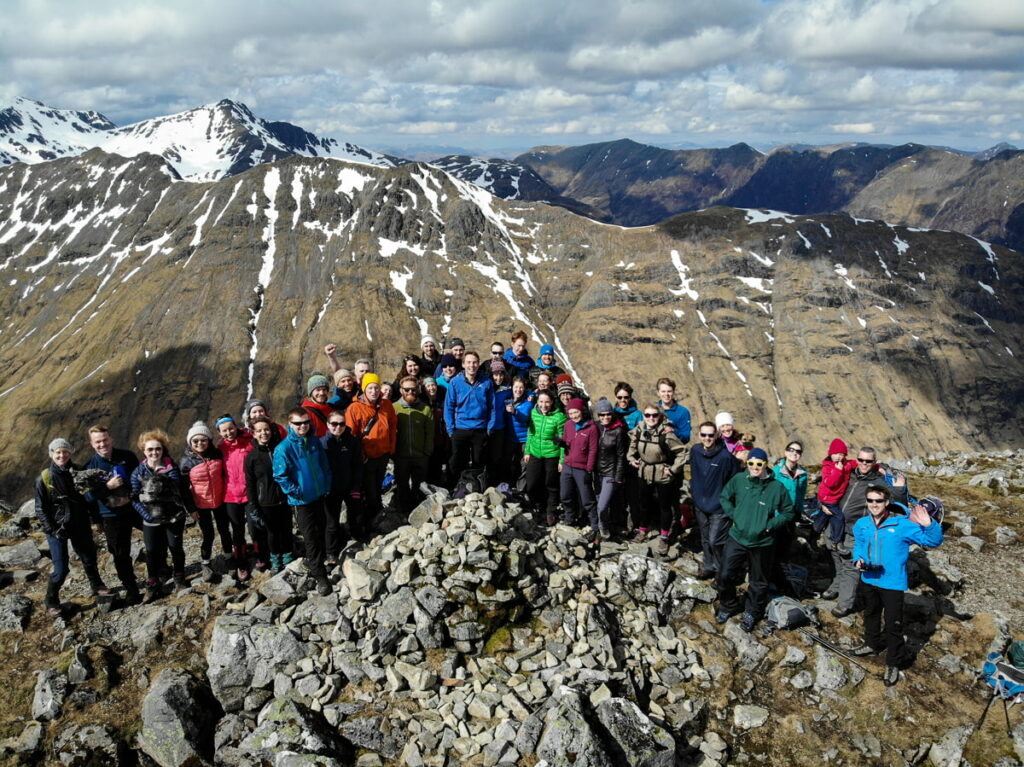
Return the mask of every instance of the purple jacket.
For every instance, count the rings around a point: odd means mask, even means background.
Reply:
[[[573,468],[582,469],[590,472],[594,470],[598,456],[599,438],[598,430],[593,420],[588,419],[577,424],[570,420],[566,421],[563,427],[563,440],[566,451],[563,463]]]

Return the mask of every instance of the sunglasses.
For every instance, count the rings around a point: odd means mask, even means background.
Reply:
[[[883,498],[867,498],[866,501],[869,504],[882,504],[887,502],[887,500]]]
[[[748,466],[755,467],[762,467],[766,465],[766,461],[756,460],[749,460],[746,462]]]
[[[625,395],[623,396],[616,396],[616,400],[623,400],[627,401],[630,399],[630,395]]]
[[[498,356],[504,353],[502,350],[491,350],[492,351],[490,353],[494,356]]]
[[[415,392],[417,388],[412,388],[402,387],[400,392],[408,393]]]
[[[339,427],[343,427],[346,423],[342,421],[336,421],[334,422],[328,422],[328,426],[334,428]]]
[[[798,454],[802,454],[803,450],[799,448],[792,447],[788,447],[787,446],[786,451]]]
[[[599,417],[603,418],[608,417],[606,418],[611,418],[613,414],[611,413],[599,413],[598,416]]]
[[[289,422],[291,426],[298,427],[305,426],[309,426],[311,422],[308,420],[304,420],[306,421],[301,421],[297,422],[291,421]]]
[[[208,442],[211,440],[207,437],[203,436],[196,436],[198,437],[193,437],[191,441],[192,443],[203,442]]]
[[[698,435],[702,438],[714,438],[717,434],[713,432],[709,433],[702,432]]]
[[[859,463],[866,464],[870,464],[874,463],[874,459],[865,459],[857,458],[857,462]]]
[[[656,419],[660,417],[660,414],[656,413],[644,413],[643,416],[646,419]]]

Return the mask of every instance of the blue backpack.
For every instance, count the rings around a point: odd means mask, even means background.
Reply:
[[[992,652],[988,656],[982,670],[984,681],[992,687],[995,694],[1014,703],[1024,703],[1024,669],[1019,668],[1006,659],[999,652]],[[1016,641],[1015,645],[1024,644]]]

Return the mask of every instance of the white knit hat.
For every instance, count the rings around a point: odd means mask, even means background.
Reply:
[[[725,425],[734,425],[733,417],[731,413],[723,411],[716,414],[715,420],[716,428],[721,428]]]

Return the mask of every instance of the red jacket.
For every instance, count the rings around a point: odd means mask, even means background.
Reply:
[[[855,459],[848,459],[840,470],[835,463],[826,457],[821,466],[822,476],[818,491],[818,498],[822,503],[835,504],[839,503],[846,491],[852,470],[857,467],[858,463]]]
[[[315,436],[319,438],[326,436],[328,432],[327,421],[335,406],[327,403],[322,404],[317,403],[307,397],[302,402],[301,407],[307,410],[310,416]]]
[[[578,424],[568,419],[563,426],[563,438],[566,448],[565,456],[563,463],[573,468],[582,469],[590,472],[594,470],[598,456],[599,440],[598,430],[593,420],[589,419]]]
[[[222,439],[218,446],[223,456],[226,479],[226,489],[224,501],[228,503],[246,503],[248,499],[244,469],[245,455],[253,449],[252,435],[246,430],[240,429],[236,438],[232,443]]]
[[[226,490],[223,459],[219,458],[206,459],[197,455],[199,461],[187,471],[187,478],[189,483],[195,508],[200,509],[214,509],[219,507],[224,503]]]

